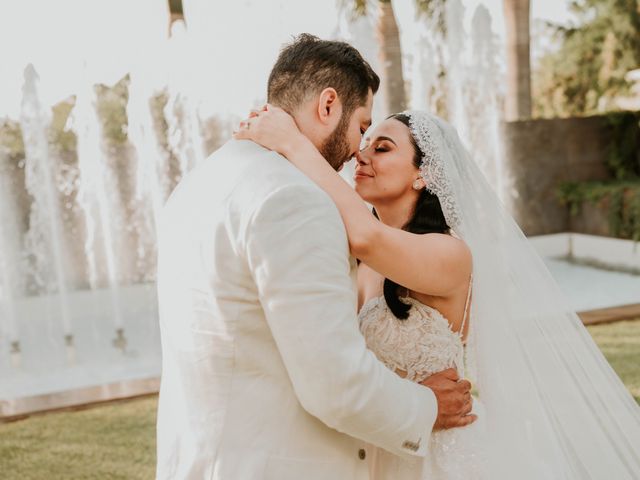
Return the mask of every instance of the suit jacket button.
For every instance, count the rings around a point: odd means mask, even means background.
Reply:
[[[358,453],[359,458],[362,460],[364,460],[366,457],[366,451],[364,449],[360,449]]]

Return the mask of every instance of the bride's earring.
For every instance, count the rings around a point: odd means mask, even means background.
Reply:
[[[421,184],[419,179],[416,179],[413,184],[413,189],[416,190],[420,190],[421,188]]]

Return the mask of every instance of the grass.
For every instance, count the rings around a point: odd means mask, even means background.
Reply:
[[[81,411],[60,412],[34,416],[20,421],[0,425],[0,479],[5,480],[82,480],[89,479],[114,480],[154,479],[155,471],[155,427],[157,400],[156,396],[136,400],[99,406]]]
[[[640,405],[640,318],[639,320],[618,322],[606,325],[596,325],[587,328],[609,362],[628,388],[636,400]]]
[[[22,420],[0,425],[0,479],[5,480],[83,480],[87,479],[118,480],[153,479],[155,471],[155,427],[157,400],[156,396],[99,406],[80,411],[63,412],[38,415]],[[621,377],[636,399],[640,404],[640,319],[636,320],[589,327],[590,332],[614,368]]]

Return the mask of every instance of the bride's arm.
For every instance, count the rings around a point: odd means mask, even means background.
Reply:
[[[239,139],[250,139],[280,153],[329,194],[337,206],[346,228],[351,252],[357,258],[389,279],[413,291],[436,296],[447,296],[463,283],[467,283],[471,270],[471,255],[464,242],[448,235],[440,234],[414,234],[388,226],[377,220],[353,188],[344,181],[322,156],[312,142],[299,131],[292,117],[282,110],[269,106],[269,110],[251,119],[250,129],[240,129],[234,136]]]

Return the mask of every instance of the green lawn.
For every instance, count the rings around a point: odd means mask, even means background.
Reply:
[[[89,479],[114,480],[153,479],[155,471],[155,426],[157,397],[153,397],[95,407],[87,410],[46,414],[7,424],[0,424],[0,480],[80,480]]]
[[[154,475],[155,451],[155,425],[157,397],[142,399],[100,406],[81,411],[54,413],[36,416],[20,421],[0,425],[0,480],[72,480],[95,479],[105,480],[116,479],[152,479]],[[640,320],[607,325],[589,327],[590,331],[615,369],[640,403]]]
[[[588,328],[594,339],[612,366],[621,378],[638,403],[640,403],[640,319],[633,321],[618,322],[607,325],[597,325]]]

